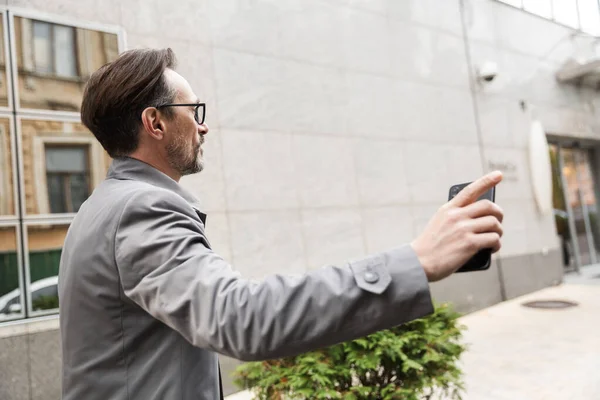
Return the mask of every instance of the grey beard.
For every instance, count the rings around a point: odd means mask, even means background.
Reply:
[[[194,152],[192,157],[190,157],[186,154],[185,143],[179,141],[167,147],[167,155],[170,166],[178,172],[182,176],[193,174],[202,171],[204,167],[203,161],[198,158],[200,147],[198,146]]]

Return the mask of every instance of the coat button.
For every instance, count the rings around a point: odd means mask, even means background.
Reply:
[[[368,272],[365,272],[363,277],[364,277],[365,282],[370,283],[375,283],[379,280],[379,276],[376,272],[370,271],[366,271]]]

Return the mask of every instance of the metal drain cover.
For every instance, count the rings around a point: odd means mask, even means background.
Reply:
[[[532,308],[551,309],[560,309],[573,307],[578,305],[577,303],[568,301],[560,300],[540,300],[536,301],[533,301],[522,303],[523,306]]]

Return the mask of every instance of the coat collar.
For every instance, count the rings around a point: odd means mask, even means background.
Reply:
[[[146,163],[137,159],[129,157],[117,157],[112,160],[106,179],[131,180],[142,181],[158,187],[173,191],[187,201],[194,209],[204,224],[206,223],[206,214],[200,210],[200,205],[197,199],[182,187],[179,183],[175,181],[167,175],[157,169]]]

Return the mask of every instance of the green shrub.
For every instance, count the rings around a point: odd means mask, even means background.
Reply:
[[[32,306],[33,310],[44,310],[55,309],[59,307],[58,296],[41,296],[36,299],[32,301]]]
[[[459,400],[463,389],[462,372],[456,363],[466,347],[460,343],[463,328],[457,321],[458,314],[448,305],[437,305],[434,314],[388,330],[377,332],[363,338],[288,358],[243,364],[234,373],[235,383],[242,388],[251,389],[260,400],[317,399],[371,400],[404,399],[408,400],[433,399],[440,395]]]

